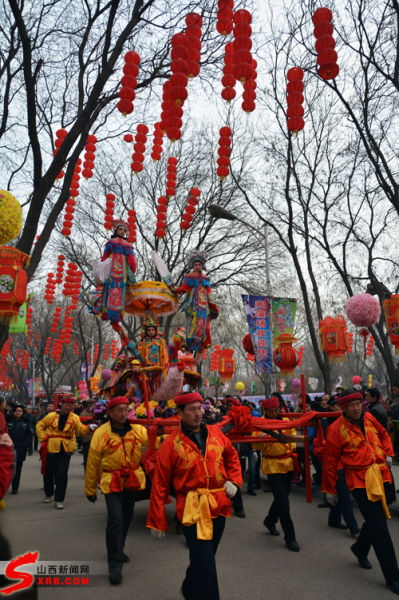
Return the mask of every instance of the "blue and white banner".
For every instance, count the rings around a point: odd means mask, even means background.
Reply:
[[[272,372],[272,353],[271,330],[271,307],[269,298],[264,296],[242,295],[245,310],[251,337],[255,352],[256,367],[259,374],[268,372]]]

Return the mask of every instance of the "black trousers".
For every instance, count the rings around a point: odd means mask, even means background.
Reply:
[[[386,581],[389,584],[399,580],[398,566],[392,541],[387,524],[387,520],[382,505],[382,501],[372,502],[368,500],[366,489],[362,488],[357,488],[351,491],[351,492],[365,520],[355,545],[355,547],[360,556],[366,557],[372,545]]]
[[[287,473],[268,474],[267,476],[274,499],[267,516],[266,519],[270,524],[276,524],[279,518],[284,533],[286,541],[295,540],[295,532],[293,523],[290,515],[289,496],[292,478],[294,473],[291,471]]]
[[[55,496],[54,498],[56,502],[64,502],[68,480],[68,472],[71,454],[65,452],[62,443],[59,453],[48,453],[47,457],[46,470],[44,476],[44,489],[46,496],[51,497],[54,493],[54,483],[55,485]]]
[[[240,512],[244,511],[244,507],[243,502],[241,490],[242,489],[238,488],[236,493],[231,501],[232,503],[233,510],[236,512]]]
[[[90,445],[90,441],[88,442],[82,441],[83,458],[84,466],[84,471],[86,471],[86,467],[89,449]]]
[[[187,569],[185,579],[182,585],[182,592],[186,600],[219,600],[219,594],[215,559],[215,555],[225,527],[225,517],[220,516],[212,520],[213,526],[213,536],[211,540],[201,540],[197,538],[197,529],[196,525],[188,526],[183,526],[183,531],[189,550],[190,563]]]
[[[123,552],[126,538],[129,527],[132,520],[134,509],[134,501],[133,492],[124,489],[122,492],[114,492],[105,494],[106,504],[108,513],[107,517],[106,534],[106,544],[109,567],[113,569],[116,567],[121,569],[123,564]]]
[[[17,460],[16,463],[15,468],[15,472],[12,481],[12,492],[17,492],[19,488],[20,480],[21,473],[24,460]]]

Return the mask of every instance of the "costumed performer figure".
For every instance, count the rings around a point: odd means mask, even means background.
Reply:
[[[176,514],[182,525],[190,555],[190,562],[181,590],[185,600],[219,600],[219,594],[215,559],[215,555],[225,527],[225,518],[231,515],[231,499],[242,484],[241,468],[237,453],[230,441],[221,431],[217,425],[207,425],[202,422],[203,412],[201,394],[195,393],[178,394],[174,399],[181,419],[181,427],[164,441],[157,455],[157,459],[153,478],[147,524],[155,538],[161,539],[168,528],[165,507],[169,497],[170,484],[172,483],[176,494]]]
[[[102,262],[111,257],[111,263],[110,272],[103,286],[101,297],[96,300],[93,307],[93,314],[101,314],[101,318],[116,323],[121,320],[125,306],[125,295],[127,286],[136,282],[135,276],[136,268],[136,262],[132,246],[127,240],[128,230],[127,224],[123,220],[113,221],[113,234],[106,244],[101,261]]]
[[[138,345],[139,352],[145,364],[145,370],[147,375],[150,391],[153,392],[161,385],[162,381],[166,375],[169,361],[166,343],[162,335],[158,332],[159,323],[151,318],[147,318],[142,324],[142,338]]]
[[[190,272],[185,275],[182,285],[172,291],[178,294],[187,293],[187,297],[183,307],[183,311],[187,317],[186,332],[186,346],[189,351],[195,354],[204,349],[211,347],[210,322],[210,318],[215,318],[218,314],[218,308],[212,301],[212,295],[209,277],[204,274],[205,262],[207,257],[205,253],[198,251],[194,251],[189,254],[188,265]]]

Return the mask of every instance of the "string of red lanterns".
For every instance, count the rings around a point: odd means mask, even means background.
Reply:
[[[128,237],[128,242],[132,244],[136,241],[136,211],[132,209],[128,211],[128,218],[127,220],[129,232]]]
[[[74,352],[75,356],[78,356],[79,354],[79,349],[78,342],[75,338],[74,345]]]
[[[113,222],[114,218],[115,195],[112,193],[108,193],[106,196],[106,205],[105,212],[104,225],[105,229],[109,230],[112,229]]]
[[[103,360],[106,361],[108,357],[109,349],[109,344],[107,343],[104,348]]]
[[[146,147],[148,128],[145,124],[139,124],[137,127],[137,132],[135,138],[134,148],[134,152],[132,155],[132,159],[131,168],[136,175],[143,170],[144,155]]]
[[[303,129],[305,123],[303,118],[304,110],[303,105],[304,97],[302,93],[304,88],[303,79],[304,71],[299,67],[292,67],[287,73],[287,127],[290,132],[294,132],[296,134]]]
[[[82,175],[86,179],[90,179],[93,175],[95,157],[97,138],[94,134],[90,134],[87,139],[87,142],[85,146],[85,150]]]
[[[234,63],[233,54],[234,50],[232,42],[228,42],[225,47],[224,64],[222,82],[223,88],[221,94],[222,98],[229,103],[235,98],[236,94],[236,90],[234,89],[236,81],[236,78],[234,74]]]
[[[70,197],[67,201],[65,206],[63,226],[61,232],[65,237],[69,237],[71,233],[76,202],[74,198]]]
[[[167,164],[166,187],[166,196],[169,198],[173,197],[176,193],[176,183],[177,169],[178,159],[172,156],[168,158]]]
[[[316,39],[315,49],[317,53],[318,75],[325,80],[335,79],[339,72],[339,67],[337,63],[338,56],[335,50],[335,41],[333,37],[333,28],[332,21],[333,15],[330,9],[326,7],[321,7],[315,11],[312,17],[314,25],[314,35]]]
[[[164,133],[161,128],[161,122],[157,122],[154,126],[154,132],[153,137],[154,135],[151,157],[155,162],[160,160],[162,152],[163,138]]]
[[[64,140],[68,133],[64,128],[63,128],[56,131],[55,147],[53,151],[53,156],[57,156],[56,155]],[[62,179],[64,175],[64,171],[62,170],[61,170],[56,179],[60,180],[61,179]]]
[[[196,205],[197,205],[199,201],[200,191],[198,188],[191,188],[187,203],[184,210],[180,224],[180,228],[185,231],[188,230],[191,225],[196,209]]]
[[[219,146],[217,164],[218,164],[217,173],[221,180],[223,181],[226,176],[228,176],[229,172],[230,158],[229,158],[231,151],[231,135],[232,133],[230,127],[225,126],[220,129]]]
[[[256,98],[256,89],[257,85],[256,81],[257,75],[257,63],[255,59],[252,59],[251,65],[252,69],[251,75],[243,84],[244,91],[242,96],[243,100],[242,104],[242,108],[245,112],[249,113],[254,111],[256,106],[255,102]]]
[[[32,333],[31,328],[32,316],[33,310],[31,306],[28,306],[26,310],[26,319],[27,331],[30,336]],[[30,345],[30,342],[27,344]]]
[[[79,185],[81,168],[80,166],[82,162],[81,158],[78,158],[77,161],[76,165],[75,165],[70,188],[70,195],[72,198],[76,198],[79,194],[79,190],[80,184]]]
[[[132,113],[134,108],[133,103],[135,96],[135,90],[137,86],[137,78],[139,71],[140,57],[135,51],[128,51],[124,57],[125,61],[123,68],[123,72],[124,74],[121,80],[121,88],[119,92],[119,97],[120,99],[117,105],[118,110],[125,116]]]
[[[187,74],[189,79],[195,78],[200,73],[200,61],[201,39],[202,31],[201,33],[202,19],[198,13],[192,12],[187,15],[185,20],[186,24],[185,35],[185,41],[188,52],[188,72]]]
[[[251,77],[253,69],[252,66],[252,60],[253,60],[251,52],[252,45],[251,36],[252,30],[251,26],[252,18],[251,14],[246,9],[240,9],[234,13],[233,18],[234,26],[233,33],[234,37],[233,46],[234,51],[233,53],[234,71],[233,71],[235,78],[243,83]]]
[[[221,35],[225,36],[229,34],[233,29],[233,18],[234,4],[234,0],[218,0],[218,7],[216,29]]]
[[[46,340],[44,351],[44,354],[46,355],[50,354],[49,353],[51,342],[51,336],[48,336]]]
[[[50,272],[47,276],[47,280],[46,284],[45,293],[44,297],[48,304],[52,304],[54,300],[55,294],[56,281],[55,281],[54,277],[54,273]]]
[[[58,328],[58,326],[61,314],[61,307],[57,306],[54,313],[53,318],[51,330],[52,335],[53,334],[55,334]]]
[[[158,199],[157,208],[157,216],[156,229],[155,233],[158,238],[161,239],[166,235],[166,215],[168,203],[169,202],[168,197],[164,196],[160,196]]]

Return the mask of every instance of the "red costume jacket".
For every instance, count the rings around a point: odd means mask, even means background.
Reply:
[[[328,427],[323,460],[322,491],[326,493],[335,494],[336,490],[337,469],[340,468],[340,461],[345,469],[346,481],[349,489],[366,488],[365,477],[367,469],[374,463],[379,466],[383,482],[392,482],[391,473],[386,464],[386,457],[394,455],[390,438],[384,427],[369,413],[365,413],[363,417],[364,421],[365,435],[362,430],[343,415]]]
[[[194,442],[180,430],[167,438],[163,443],[158,453],[152,486],[149,510],[147,520],[147,527],[163,531],[168,529],[164,505],[168,502],[170,483],[173,484],[176,494],[176,513],[179,520],[183,522],[183,518],[189,493],[198,491],[203,496],[212,496],[209,501],[210,517],[215,518],[220,515],[229,517],[231,513],[231,502],[224,490],[223,485],[228,479],[241,488],[242,482],[241,467],[236,450],[217,425],[207,425],[208,434],[204,456]]]

